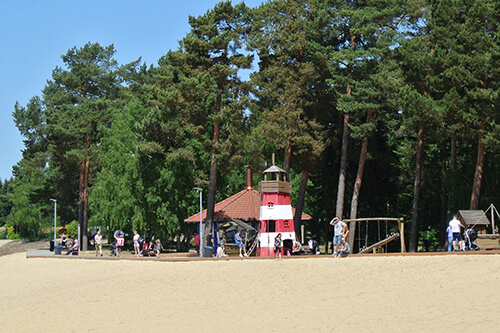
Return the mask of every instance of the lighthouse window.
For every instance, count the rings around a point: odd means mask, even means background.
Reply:
[[[270,221],[267,221],[267,232],[275,232],[276,230],[276,221],[272,220],[268,220]]]

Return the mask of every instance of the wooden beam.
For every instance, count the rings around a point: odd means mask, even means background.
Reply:
[[[393,218],[381,217],[379,218],[365,218],[349,219],[345,219],[342,221],[346,223],[349,222],[360,222],[364,221],[368,222],[381,221],[388,221],[397,222],[403,219],[401,218]]]
[[[401,234],[397,233],[396,233],[379,242],[372,245],[365,249],[364,249],[357,254],[360,254],[367,253],[373,250],[373,253],[376,253],[376,248],[377,248],[381,247],[395,239]]]

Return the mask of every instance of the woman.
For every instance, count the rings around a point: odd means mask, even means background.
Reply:
[[[281,245],[282,241],[281,237],[282,237],[281,233],[277,233],[279,234],[275,237],[274,244],[274,258],[276,258],[277,253],[279,254],[279,258],[281,261]]]
[[[134,234],[133,239],[134,253],[136,257],[139,257],[140,253],[140,244],[139,239],[140,241],[140,236],[137,231],[138,230],[134,230],[133,232]]]

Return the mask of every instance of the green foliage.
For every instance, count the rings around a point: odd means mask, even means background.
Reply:
[[[484,137],[486,151],[480,207],[499,200],[497,167],[499,134],[499,6],[493,0],[453,1],[373,1],[275,0],[251,9],[242,3],[233,6],[229,0],[220,3],[200,17],[189,17],[191,31],[182,39],[179,50],[166,52],[155,67],[139,66],[138,62],[120,66],[114,58],[115,47],[89,43],[69,50],[62,56],[64,68],[56,67],[41,95],[32,97],[26,106],[14,105],[13,119],[24,139],[23,159],[14,167],[14,178],[0,183],[0,225],[6,225],[9,237],[33,238],[53,222],[52,198],[57,199],[58,220],[74,229],[76,215],[81,223],[86,215],[91,226],[130,231],[137,229],[141,235],[165,238],[191,232],[183,220],[198,211],[198,196],[192,187],[203,186],[204,201],[220,201],[245,188],[245,164],[253,165],[256,183],[272,153],[276,153],[278,163],[291,171],[293,205],[299,201],[299,183],[304,170],[309,174],[303,210],[314,218],[305,224],[312,238],[330,239],[327,221],[334,215],[344,115],[349,115],[349,144],[346,159],[346,198],[352,195],[362,141],[368,137],[368,153],[359,200],[358,216],[398,216],[408,221],[413,214],[417,136],[419,125],[424,125],[424,152],[420,201],[417,209],[419,222],[416,235],[436,246],[446,215],[468,206],[477,158],[478,139]],[[254,58],[259,60],[247,83],[240,78],[241,71],[250,69]]]
[[[20,234],[15,232],[15,230],[14,226],[9,226],[7,229],[7,238],[10,239],[21,239],[21,238]]]
[[[66,225],[65,226],[68,236],[72,238],[76,238],[78,235],[78,222],[74,220],[73,221]]]

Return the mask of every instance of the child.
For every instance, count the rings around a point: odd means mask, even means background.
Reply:
[[[161,251],[162,249],[163,251],[163,247],[160,241],[160,239],[158,239],[157,238],[155,247],[156,257],[159,257],[159,255]]]

